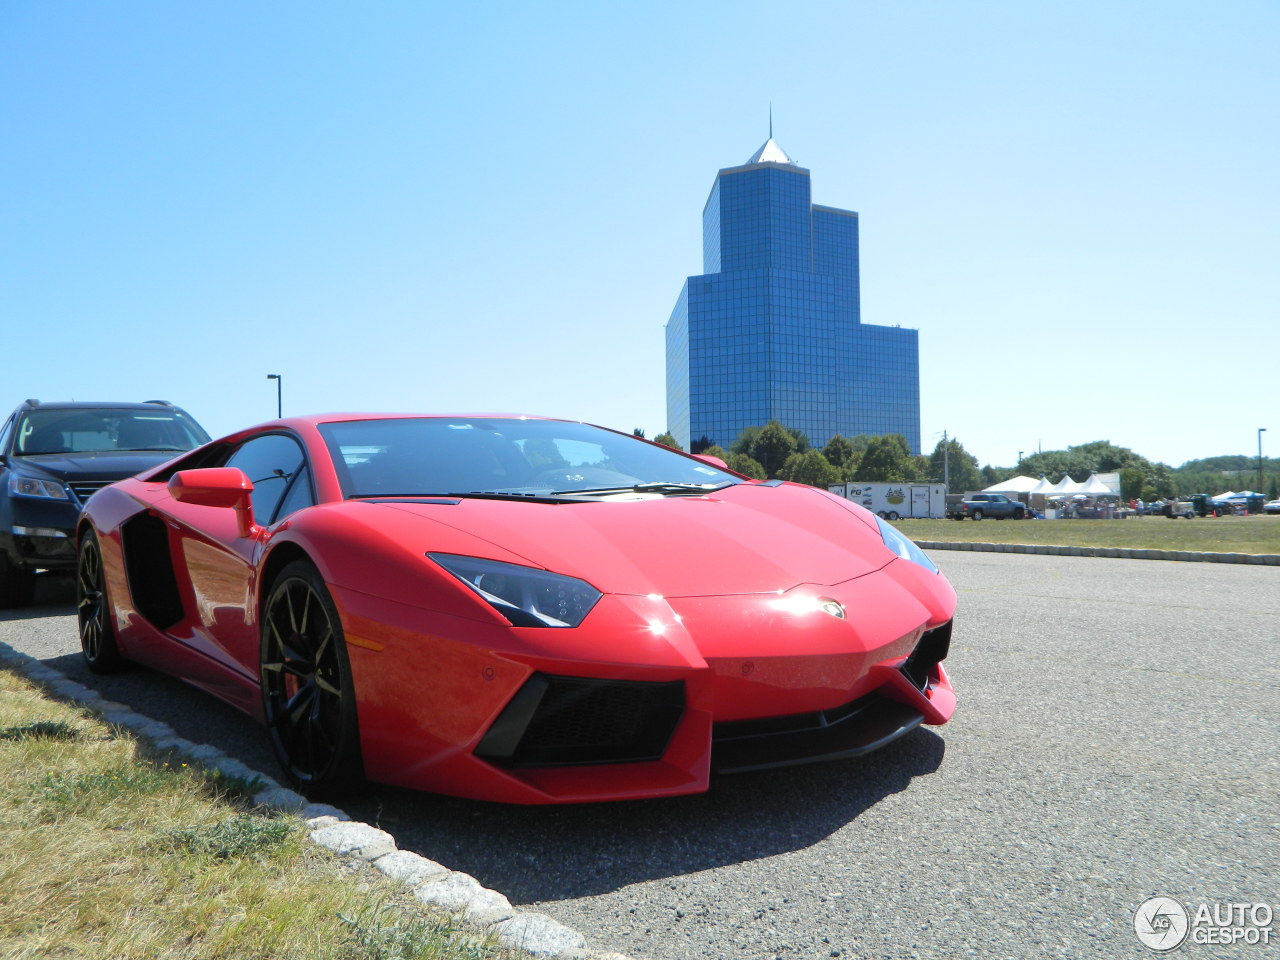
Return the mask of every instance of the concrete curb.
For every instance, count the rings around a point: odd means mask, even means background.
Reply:
[[[1257,554],[1223,553],[1179,551],[1106,547],[1096,547],[970,542],[915,540],[916,544],[923,549],[1032,554],[1047,555],[1197,562],[1212,562],[1280,566],[1280,554]]]
[[[69,678],[32,657],[0,641],[0,665],[15,670],[43,688],[50,695],[93,712],[104,721],[125,729],[157,750],[169,751],[208,770],[262,785],[251,801],[258,807],[299,815],[306,823],[311,841],[349,860],[362,861],[407,889],[426,910],[454,915],[462,927],[477,934],[494,937],[501,946],[556,960],[629,960],[623,954],[588,952],[584,936],[543,914],[515,909],[504,895],[482,886],[476,879],[411,852],[398,850],[393,836],[367,824],[354,821],[342,810],[326,804],[317,804],[214,747],[180,738],[170,726],[149,718]]]

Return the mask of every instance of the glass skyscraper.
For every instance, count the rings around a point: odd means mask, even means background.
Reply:
[[[687,277],[666,329],[668,429],[685,449],[703,437],[726,448],[745,427],[776,420],[805,432],[813,445],[821,447],[834,435],[902,433],[914,454],[920,450],[918,337],[916,330],[863,324],[860,317],[858,215],[854,212],[811,203],[810,171],[799,166],[770,138],[744,165],[720,170],[703,212],[703,275]]]

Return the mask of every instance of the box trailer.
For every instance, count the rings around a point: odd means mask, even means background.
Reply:
[[[851,481],[829,486],[829,491],[859,504],[883,518],[891,520],[902,518],[943,518],[946,514],[946,497],[944,484],[865,482]]]

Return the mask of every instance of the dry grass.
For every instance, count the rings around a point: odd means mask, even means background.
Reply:
[[[1057,520],[1003,521],[903,520],[894,525],[916,541],[983,542],[1073,546],[1087,546],[1251,554],[1280,554],[1280,516],[1256,515],[1212,518],[1178,519],[1147,517],[1118,520]]]
[[[148,757],[134,739],[65,704],[48,700],[27,681],[0,669],[0,937],[5,957],[69,957],[107,960],[154,958],[355,960],[361,958],[469,958],[511,956],[455,932],[447,922],[430,922],[396,909],[394,888],[365,869],[353,875],[335,858],[311,846],[300,821],[251,810],[222,783],[182,764]]]

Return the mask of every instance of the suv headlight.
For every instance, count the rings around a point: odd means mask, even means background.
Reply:
[[[34,478],[11,473],[9,479],[9,491],[11,495],[25,497],[60,500],[66,501],[70,499],[69,495],[65,486],[57,481]]]
[[[427,557],[444,568],[477,593],[514,626],[577,627],[603,594],[583,580],[528,567],[502,562],[459,555],[428,553]]]
[[[935,565],[915,543],[882,518],[876,517],[877,522],[884,542],[887,547],[901,558],[917,564],[933,572],[938,572]]]

